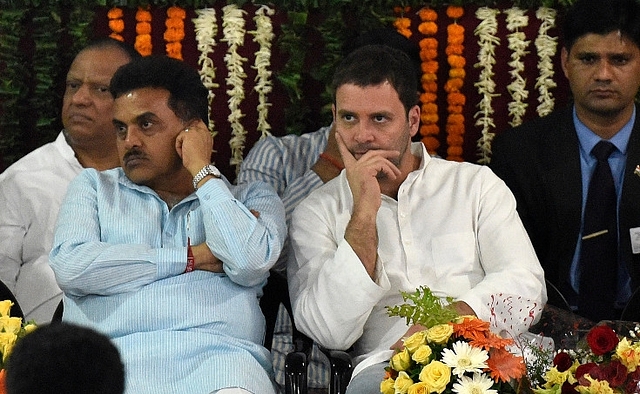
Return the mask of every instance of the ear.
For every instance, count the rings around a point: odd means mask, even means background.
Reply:
[[[565,46],[561,50],[561,66],[564,74],[567,79],[568,79],[567,65],[569,53]]]
[[[420,106],[416,105],[409,110],[408,115],[408,119],[411,137],[415,136],[417,133],[419,129],[420,123],[420,112],[421,114]]]

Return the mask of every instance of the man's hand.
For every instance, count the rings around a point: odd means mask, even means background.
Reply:
[[[392,180],[401,175],[400,169],[393,163],[389,159],[398,157],[399,152],[386,150],[369,150],[357,160],[346,146],[345,142],[340,133],[336,133],[335,137],[346,171],[347,178],[353,195],[354,203],[354,211],[359,210],[365,210],[371,212],[377,212],[381,204],[381,191],[378,179],[378,174],[383,174],[387,177]]]
[[[175,148],[183,163],[183,166],[194,176],[205,166],[211,163],[211,159],[213,144],[213,139],[207,127],[202,120],[192,122],[176,136]]]
[[[359,258],[370,277],[375,281],[378,242],[376,222],[377,213],[381,205],[381,191],[377,175],[381,172],[393,179],[399,175],[401,171],[388,159],[398,156],[399,152],[383,150],[370,150],[357,160],[346,146],[344,140],[340,134],[336,132],[335,137],[344,163],[347,178],[353,197],[353,210],[351,218],[346,228],[344,237]]]
[[[194,270],[201,270],[219,273],[223,273],[223,263],[216,257],[212,254],[209,248],[206,243],[202,243],[198,245],[192,246],[192,252],[194,257],[195,263]]]

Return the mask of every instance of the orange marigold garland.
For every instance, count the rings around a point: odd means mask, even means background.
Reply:
[[[136,13],[136,22],[137,20],[136,29],[136,36],[135,40],[134,47],[142,56],[147,56],[151,55],[152,51],[151,32],[151,22],[152,18],[151,13],[147,10],[139,7]]]
[[[112,32],[109,37],[120,41],[124,41],[124,37],[120,34],[123,32],[125,27],[123,19],[123,10],[117,7],[113,7],[108,11],[107,16],[109,20],[108,25]]]
[[[167,42],[166,47],[166,52],[168,56],[176,59],[183,60],[182,51],[182,45],[181,43],[185,36],[184,21],[186,14],[185,10],[177,6],[172,6],[167,9],[167,15],[168,17],[165,22],[166,30],[164,34],[164,40]]]
[[[436,103],[437,97],[437,73],[439,66],[437,59],[438,40],[433,37],[437,32],[438,28],[436,21],[438,16],[436,11],[426,7],[417,12],[422,22],[417,29],[426,37],[419,41],[420,49],[421,64],[422,74],[421,83],[423,92],[420,97],[421,103],[421,122],[420,131],[423,143],[430,154],[434,155],[441,144],[438,139],[439,129],[438,122],[439,118],[438,113],[438,107]]]
[[[444,88],[447,93],[448,114],[446,127],[448,148],[447,151],[447,159],[455,161],[463,161],[463,148],[465,127],[464,122],[463,108],[466,102],[466,97],[461,91],[466,73],[464,68],[466,63],[463,53],[464,49],[464,27],[456,22],[464,13],[464,9],[459,6],[455,6],[449,5],[446,11],[448,17],[453,19],[453,23],[449,24],[447,28],[447,47],[446,49],[447,61],[450,67],[449,78]]]
[[[411,19],[404,16],[410,11],[410,7],[395,7],[394,11],[398,16],[393,23],[393,25],[399,33],[406,37],[406,38],[410,38],[412,34],[410,27],[411,25]]]

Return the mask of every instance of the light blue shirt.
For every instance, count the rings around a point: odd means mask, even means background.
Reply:
[[[269,270],[279,256],[286,234],[283,205],[275,192],[262,182],[233,187],[225,180],[212,179],[171,209],[151,188],[133,184],[120,168],[102,172],[86,169],[70,184],[68,193],[60,211],[50,261],[58,282],[64,293],[64,320],[94,328],[110,337],[119,349],[125,363],[127,394],[209,393],[227,387],[240,387],[255,393],[274,393],[270,353],[262,346],[264,335],[264,318],[259,307],[259,298]],[[210,249],[224,264],[225,274],[198,270],[185,274],[188,236],[193,246],[206,241]],[[257,219],[248,209],[261,212]]]
[[[574,107],[573,114],[574,123],[579,141],[582,184],[582,216],[584,214],[590,179],[595,169],[597,159],[591,155],[591,151],[598,142],[603,140],[590,130],[578,118]],[[618,205],[621,197],[627,154],[627,147],[635,119],[636,114],[635,109],[628,123],[609,140],[616,148],[611,154],[608,160],[611,170],[616,190]],[[631,295],[630,278],[624,263],[620,257],[618,273],[618,291],[617,300],[623,306]],[[579,259],[581,246],[582,232],[581,228],[571,268],[570,275],[572,287],[578,292],[579,286]]]

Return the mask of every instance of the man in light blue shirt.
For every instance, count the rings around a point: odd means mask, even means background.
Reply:
[[[281,250],[286,233],[283,204],[272,188],[259,182],[233,187],[210,162],[213,140],[206,126],[208,115],[207,91],[196,72],[180,61],[164,57],[145,57],[118,70],[111,83],[111,91],[115,99],[113,124],[122,168],[101,172],[86,170],[73,181],[61,209],[50,259],[57,280],[64,293],[64,311],[63,320],[92,327],[109,336],[120,350],[125,365],[127,393],[275,393],[270,354],[262,345],[265,327],[259,304],[262,288]]]

